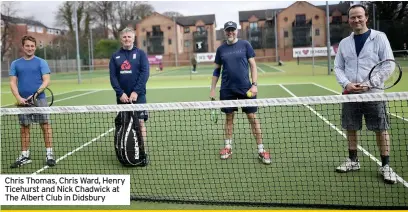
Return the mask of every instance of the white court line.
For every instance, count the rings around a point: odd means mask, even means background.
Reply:
[[[75,90],[71,91],[60,93],[54,95],[54,97],[60,95],[68,94],[69,93],[80,91],[81,90]],[[2,107],[6,107],[14,105],[15,104],[9,104],[1,106]],[[57,100],[53,102],[61,101],[63,100]]]
[[[321,119],[332,128],[335,130],[345,138],[347,139],[346,135],[339,129],[333,124],[307,104],[302,104],[306,107]],[[363,146],[357,145],[358,149],[371,159],[379,165],[377,166],[381,166],[381,162],[374,156],[362,147]],[[397,180],[403,184],[404,186],[408,188],[408,182],[406,181],[398,175],[397,176]],[[286,91],[294,97],[298,97],[281,84],[280,86]]]
[[[333,90],[321,85],[314,83],[313,84],[319,87],[327,90],[337,94],[341,94],[342,93]],[[388,111],[387,112],[387,113],[393,116],[408,122],[408,118],[405,118],[401,116],[395,114]]]
[[[66,159],[69,156],[80,150],[96,141],[105,136],[109,133],[113,131],[116,128],[112,128],[110,129],[104,133],[94,138],[90,141],[84,144],[70,152],[67,153],[63,156],[57,159],[56,162],[57,163],[62,160]],[[40,169],[33,173],[31,174],[35,175],[38,174],[43,171],[49,168],[49,166],[44,166],[44,167]]]
[[[268,64],[263,64],[273,69],[277,70],[281,72],[286,72],[284,70],[277,68],[274,66],[272,66]]]
[[[179,89],[198,88],[207,88],[211,86],[209,85],[203,85],[201,86],[186,86],[168,87],[155,87],[149,88],[150,87],[145,88],[148,90],[152,90],[169,89]],[[112,91],[113,93],[113,89],[78,89],[74,91]],[[279,83],[259,83],[258,86],[278,86],[281,84]],[[313,84],[313,82],[304,82],[302,83],[286,83],[284,84],[291,85],[306,85]],[[217,85],[217,87],[220,87],[220,85]]]
[[[53,101],[55,102],[53,103],[62,101],[66,100],[71,99],[82,96],[94,93],[99,92],[99,90],[94,90],[89,92],[81,94],[80,94],[73,96],[72,96],[65,98],[57,100]]]
[[[258,66],[257,65],[257,69],[264,73],[267,73],[265,71]]]

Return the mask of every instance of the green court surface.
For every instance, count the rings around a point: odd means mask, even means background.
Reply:
[[[160,132],[159,139],[149,142],[149,147],[158,152],[164,151],[171,147],[178,147],[173,155],[165,156],[172,159],[166,161],[157,154],[152,154],[151,163],[148,167],[133,172],[132,181],[140,181],[141,190],[152,189],[149,194],[164,195],[171,191],[180,197],[194,196],[221,201],[220,197],[205,191],[207,186],[214,186],[227,183],[251,187],[258,191],[267,191],[266,187],[274,184],[259,175],[271,175],[276,179],[280,179],[273,193],[261,197],[253,202],[269,200],[284,203],[290,203],[302,196],[305,204],[332,202],[339,204],[356,201],[356,193],[373,193],[368,202],[382,201],[377,193],[386,193],[391,205],[405,206],[408,201],[407,187],[400,183],[391,186],[383,183],[377,174],[378,165],[373,157],[378,159],[379,153],[375,143],[375,135],[364,130],[360,133],[366,135],[359,143],[368,154],[361,153],[360,160],[365,170],[348,175],[335,174],[334,169],[346,156],[346,141],[341,130],[339,104],[328,105],[302,105],[294,107],[260,107],[258,114],[267,136],[264,140],[265,146],[270,149],[273,160],[270,166],[259,164],[252,156],[252,152],[245,151],[252,148],[252,136],[247,127],[245,132],[240,134],[240,147],[233,152],[236,163],[218,160],[218,151],[222,144],[222,132],[212,135],[210,131],[222,129],[222,122],[215,126],[208,120],[199,123],[195,122],[194,116],[179,115],[185,111],[153,112],[151,121],[146,124],[154,132]],[[110,151],[113,144],[113,132],[106,132],[113,127],[114,112],[102,117],[91,114],[82,114],[77,121],[85,126],[96,124],[100,127],[90,131],[78,128],[72,129],[67,128],[63,118],[53,123],[55,130],[60,126],[66,130],[54,132],[54,148],[58,157],[77,150],[74,157],[69,155],[51,169],[42,169],[43,154],[33,154],[33,161],[39,161],[21,169],[8,169],[10,164],[18,154],[18,149],[14,148],[20,130],[16,127],[12,136],[2,134],[2,173],[13,174],[26,173],[56,174],[60,173],[75,174],[83,173],[126,174],[127,170],[110,161],[115,161],[114,151]],[[313,68],[309,65],[298,65],[293,61],[277,67],[275,63],[258,63],[259,98],[274,98],[278,97],[338,95],[341,90],[335,79],[334,73],[327,75],[327,67],[317,67]],[[190,74],[191,67],[170,67],[159,73],[152,71],[148,84],[147,99],[148,103],[207,101],[213,68],[211,65],[198,66],[198,73]],[[77,84],[76,73],[53,74],[51,87],[55,94],[55,106],[96,105],[106,105],[115,104],[115,97],[109,82],[109,74],[107,70],[100,70],[93,73],[83,73],[82,84]],[[2,206],[3,209],[191,209],[278,209],[274,208],[184,204],[132,201],[130,206]],[[394,161],[399,162],[394,170],[406,181],[408,178],[408,167],[404,165],[408,160],[406,149],[407,133],[399,126],[406,126],[407,117],[390,116],[392,125]],[[14,99],[9,91],[8,83],[3,79],[1,101],[2,107],[11,107]],[[198,144],[203,159],[198,161],[187,161],[188,156],[195,153],[195,147],[188,142],[200,140],[211,140],[206,145]],[[399,107],[393,107],[395,103],[390,103],[391,112],[395,114],[408,114],[408,103],[403,101]],[[386,92],[408,91],[408,79],[403,77],[401,83]],[[188,167],[185,173],[193,178],[180,181],[173,179],[183,166]],[[173,132],[181,129],[187,132],[182,139],[170,139]],[[206,167],[208,179],[202,179],[194,166]],[[42,142],[34,142],[31,152],[43,152]],[[169,117],[182,117],[185,124],[173,125]],[[245,196],[246,192],[237,192],[229,195],[237,200]],[[152,183],[156,180],[155,176],[169,176],[160,183]],[[243,114],[238,114],[236,119],[243,123]],[[96,141],[89,142],[103,134],[108,135]],[[305,180],[310,182],[309,188],[303,187]],[[319,128],[325,130],[316,132],[308,128]],[[96,152],[112,152],[101,156]],[[37,128],[31,133],[40,134],[40,130]],[[87,160],[92,160],[94,167],[87,164]],[[337,197],[333,199],[333,192],[338,193]],[[232,174],[231,170],[243,170]],[[203,110],[201,115],[206,115],[208,111]],[[3,120],[1,128],[7,127]],[[320,160],[326,156],[331,160]],[[203,132],[196,135],[190,132]],[[149,175],[143,175],[148,170]]]

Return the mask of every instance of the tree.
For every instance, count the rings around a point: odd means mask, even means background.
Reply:
[[[57,25],[67,27],[68,29],[69,34],[74,35],[75,29],[74,30],[75,25],[75,21],[79,22],[78,23],[78,34],[80,35],[87,36],[89,31],[89,28],[91,20],[90,7],[89,2],[79,1],[81,2],[74,2],[66,1],[59,7],[56,15]],[[75,7],[74,3],[78,3],[77,5],[77,9],[76,14],[77,20],[73,19],[75,18],[74,13]],[[83,31],[83,34],[81,34],[81,31]]]
[[[366,1],[368,2],[364,2],[364,3],[368,10],[370,15],[374,14],[373,13],[373,5],[375,5],[376,15],[376,19],[381,20],[400,20],[407,19],[408,13],[408,2],[400,1]]]
[[[99,24],[103,29],[103,36],[104,38],[108,38],[108,33],[109,27],[108,29],[110,15],[112,14],[113,2],[109,1],[92,1],[94,2],[90,2],[90,11],[93,16],[98,18],[94,21],[96,22],[96,20],[100,20],[102,22]]]
[[[178,12],[174,11],[167,11],[161,14],[163,15],[171,18],[176,17],[183,17],[184,15]]]
[[[132,20],[140,20],[150,15],[154,12],[154,8],[150,4],[141,2],[133,1],[118,1],[116,2],[112,2],[112,12],[109,17],[110,17],[110,26],[111,24],[113,34],[116,39],[119,39],[119,31],[126,27],[127,21]]]
[[[109,58],[111,57],[113,52],[117,51],[120,47],[121,43],[117,40],[113,40],[101,39],[96,45],[95,49],[96,55],[95,53],[95,58]]]
[[[373,13],[373,8],[375,8],[375,13],[376,15],[375,20],[377,20],[376,27],[378,29],[386,34],[390,42],[392,48],[396,50],[403,48],[403,43],[408,43],[408,30],[407,32],[408,24],[408,2],[400,1],[373,1],[371,2],[364,2],[364,4],[367,8],[369,13],[369,21],[375,19],[372,17]],[[371,23],[369,24],[372,26],[375,24]]]
[[[8,1],[9,2],[4,1],[2,2],[1,3],[1,19],[3,22],[3,28],[1,31],[1,61],[3,61],[4,57],[9,50],[14,46],[14,40],[13,40],[15,32],[15,28],[11,25],[13,25],[12,20],[17,11],[16,6],[17,6],[16,2]]]

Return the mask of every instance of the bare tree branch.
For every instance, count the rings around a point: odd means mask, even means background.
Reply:
[[[3,27],[1,35],[1,61],[3,61],[6,54],[11,48],[14,44],[13,38],[16,32],[14,27],[12,27],[13,23],[12,24],[12,19],[15,15],[18,10],[16,9],[17,5],[17,3],[12,1],[5,1],[1,2],[1,19],[3,22]]]

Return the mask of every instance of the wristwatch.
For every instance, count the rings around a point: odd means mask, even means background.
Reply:
[[[256,82],[252,82],[253,87],[254,86],[257,86],[257,83]]]

